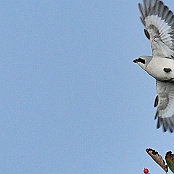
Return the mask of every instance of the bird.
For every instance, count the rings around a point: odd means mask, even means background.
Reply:
[[[143,4],[139,3],[138,6],[141,14],[140,19],[144,27],[144,31],[145,35],[150,42],[152,51],[152,56],[140,56],[132,61],[137,64],[151,76],[156,79],[156,91],[157,93],[154,104],[154,107],[157,107],[156,113],[154,118],[157,119],[157,129],[162,127],[164,132],[168,131],[172,133],[174,130],[174,15],[172,11],[160,0],[143,0]]]

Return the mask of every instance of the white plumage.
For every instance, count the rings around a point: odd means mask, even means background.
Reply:
[[[138,3],[141,14],[140,18],[145,28],[144,30],[145,34],[151,43],[152,52],[152,56],[140,56],[132,62],[135,62],[149,74],[156,79],[157,92],[157,96],[155,100],[154,106],[158,108],[155,116],[155,120],[157,117],[157,129],[162,125],[165,132],[168,130],[173,133],[174,127],[174,16],[172,12],[162,1],[158,0],[144,0],[143,5]]]

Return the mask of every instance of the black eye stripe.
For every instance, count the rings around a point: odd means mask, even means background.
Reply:
[[[138,58],[138,62],[140,62],[144,64],[145,64],[145,60],[141,58]]]

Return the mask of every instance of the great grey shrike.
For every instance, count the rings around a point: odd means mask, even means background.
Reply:
[[[154,103],[154,107],[158,106],[157,107],[156,116],[155,114],[155,119],[157,119],[157,129],[162,125],[164,132],[168,130],[173,133],[174,127],[174,15],[170,9],[160,0],[143,0],[143,5],[139,3],[138,5],[141,13],[141,17],[140,18],[145,28],[144,32],[146,36],[150,41],[152,50],[152,56],[140,56],[132,62],[136,63],[149,74],[156,79],[156,85],[157,95]]]

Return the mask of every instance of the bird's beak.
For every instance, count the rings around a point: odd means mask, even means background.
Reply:
[[[138,59],[134,59],[133,62],[136,63],[138,62]]]

